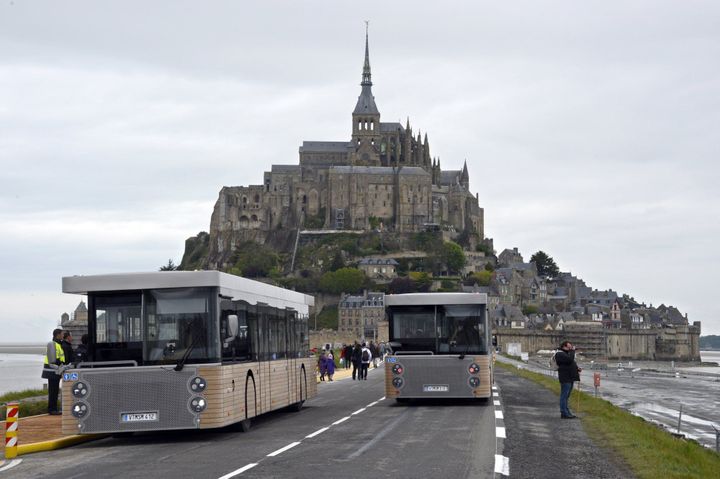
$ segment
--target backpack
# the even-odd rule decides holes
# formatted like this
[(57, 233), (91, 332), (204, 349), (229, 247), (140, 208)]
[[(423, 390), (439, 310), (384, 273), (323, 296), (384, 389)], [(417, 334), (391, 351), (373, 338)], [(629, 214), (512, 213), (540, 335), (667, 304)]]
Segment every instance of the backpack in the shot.
[(368, 350), (366, 349), (365, 348), (362, 352), (362, 361), (365, 362), (369, 362), (370, 360), (370, 354)]
[(552, 370), (557, 371), (558, 369), (558, 365), (556, 359), (556, 357), (557, 351), (554, 351), (548, 362), (548, 367)]

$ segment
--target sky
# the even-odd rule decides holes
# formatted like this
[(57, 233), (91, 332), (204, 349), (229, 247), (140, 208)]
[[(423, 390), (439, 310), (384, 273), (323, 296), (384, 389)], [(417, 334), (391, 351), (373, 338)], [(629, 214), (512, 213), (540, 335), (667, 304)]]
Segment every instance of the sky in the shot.
[(613, 1), (413, 2), (62, 1), (0, 0), (0, 342), (47, 341), (61, 314), (73, 311), (82, 297), (61, 293), (62, 276), (156, 270), (170, 259), (179, 264), (186, 238), (207, 230), (220, 187), (259, 184), (271, 164), (297, 164), (301, 141), (348, 141), (351, 134), (351, 114), (360, 91), (366, 19), (369, 23), (373, 93), (383, 121), (407, 121), (425, 135), (444, 169), (460, 169), (467, 160), (471, 187), (485, 211), (485, 231), (497, 250), (518, 247), (526, 260), (539, 249), (553, 257), (562, 271), (570, 271), (596, 289), (612, 289), (649, 304), (675, 305), (693, 321), (702, 321), (703, 334), (720, 334), (720, 304), (714, 296), (720, 262), (716, 240), (720, 237), (720, 165), (720, 3), (715, 1)]

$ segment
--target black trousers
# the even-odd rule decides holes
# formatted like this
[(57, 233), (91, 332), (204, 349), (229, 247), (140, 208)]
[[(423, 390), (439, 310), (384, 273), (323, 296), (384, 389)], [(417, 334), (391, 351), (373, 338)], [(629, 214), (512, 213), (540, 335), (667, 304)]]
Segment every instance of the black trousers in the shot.
[(367, 379), (367, 378), (369, 363), (362, 363), (360, 373), (360, 378), (363, 379)]
[(61, 378), (58, 374), (53, 374), (51, 378), (48, 379), (48, 412), (54, 412), (58, 411), (58, 404), (59, 386)]
[(358, 377), (358, 379), (362, 379), (362, 374), (360, 364), (357, 362), (353, 361), (352, 364), (352, 376), (353, 380), (356, 379), (356, 373)]

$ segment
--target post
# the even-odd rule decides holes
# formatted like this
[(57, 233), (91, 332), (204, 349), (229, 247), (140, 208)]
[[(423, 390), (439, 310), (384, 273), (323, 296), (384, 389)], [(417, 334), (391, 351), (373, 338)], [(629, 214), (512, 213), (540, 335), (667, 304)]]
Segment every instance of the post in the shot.
[(679, 435), (681, 430), (682, 410), (682, 404), (681, 402), (680, 406), (678, 422), (677, 430), (677, 434)]
[(11, 459), (17, 457), (18, 431), (19, 402), (11, 402), (7, 403), (6, 412), (6, 424), (5, 447), (5, 459)]
[(715, 431), (716, 437), (716, 452), (719, 452), (720, 454), (720, 430), (713, 425), (714, 426), (712, 426)]

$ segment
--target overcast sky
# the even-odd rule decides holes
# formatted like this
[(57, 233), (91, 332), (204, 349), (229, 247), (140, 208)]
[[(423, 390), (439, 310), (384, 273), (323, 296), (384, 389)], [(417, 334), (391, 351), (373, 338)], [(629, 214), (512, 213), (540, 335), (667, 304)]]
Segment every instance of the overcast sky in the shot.
[(352, 111), (359, 94), (364, 50), (365, 20), (369, 20), (373, 91), (383, 121), (410, 121), (415, 133), (428, 134), (432, 155), (440, 157), (444, 169), (459, 169), (467, 159), (472, 188), (485, 210), (486, 235), (495, 239), (496, 250), (518, 246), (526, 259), (539, 249), (551, 254), (562, 271), (570, 271), (595, 288), (615, 290), (654, 305), (673, 305), (703, 325), (703, 334), (720, 334), (720, 306), (715, 296), (720, 262), (717, 244), (720, 233), (720, 147), (720, 2), (708, 1), (331, 2), (143, 1), (46, 1), (0, 0), (0, 324), (3, 341), (45, 341), (63, 312), (72, 312), (81, 297), (61, 294), (61, 276), (156, 270), (170, 258), (179, 264), (186, 238), (208, 228), (213, 206), (221, 186), (259, 184), (271, 164), (298, 164), (298, 146), (305, 140), (349, 141)]

